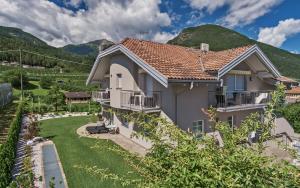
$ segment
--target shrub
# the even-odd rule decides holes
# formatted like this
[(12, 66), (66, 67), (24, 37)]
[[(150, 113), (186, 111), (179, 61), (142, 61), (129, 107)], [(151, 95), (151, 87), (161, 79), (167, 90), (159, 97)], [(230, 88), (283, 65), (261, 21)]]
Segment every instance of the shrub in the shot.
[(294, 103), (296, 104), (291, 104), (282, 109), (283, 116), (287, 119), (294, 129), (295, 132), (300, 133), (300, 103)]
[(24, 104), (20, 103), (17, 109), (15, 117), (11, 123), (6, 142), (2, 145), (0, 153), (0, 188), (4, 188), (8, 186), (11, 180), (11, 173), (14, 163), (16, 152), (16, 146), (20, 129), (22, 115), (23, 109), (23, 105)]

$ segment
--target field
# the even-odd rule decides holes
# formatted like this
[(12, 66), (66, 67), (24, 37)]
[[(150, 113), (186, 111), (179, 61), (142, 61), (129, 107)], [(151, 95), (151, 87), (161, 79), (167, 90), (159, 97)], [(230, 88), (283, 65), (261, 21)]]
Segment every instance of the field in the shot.
[[(76, 133), (77, 128), (89, 122), (89, 117), (73, 117), (71, 118), (66, 118), (47, 120), (41, 122), (41, 130), (40, 134), (42, 137), (49, 138), (55, 143), (67, 180), (69, 187), (74, 188), (80, 187), (85, 188), (96, 188), (101, 187), (110, 188), (121, 187), (120, 182), (114, 182), (111, 180), (100, 180), (100, 178), (89, 174), (81, 169), (77, 169), (75, 165), (97, 166), (98, 168), (107, 169), (111, 172), (120, 175), (127, 175), (128, 172), (133, 170), (128, 164), (117, 152), (108, 150), (111, 147), (117, 147), (113, 142), (106, 140), (98, 140), (90, 138), (79, 137)], [(96, 143), (100, 144), (101, 148), (92, 148)], [(127, 178), (138, 176), (135, 172)]]

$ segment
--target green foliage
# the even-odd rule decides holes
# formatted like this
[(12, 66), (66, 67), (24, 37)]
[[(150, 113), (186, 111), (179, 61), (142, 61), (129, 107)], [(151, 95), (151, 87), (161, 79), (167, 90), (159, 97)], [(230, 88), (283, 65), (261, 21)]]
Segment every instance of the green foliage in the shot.
[(46, 100), (49, 105), (53, 105), (55, 109), (55, 111), (58, 111), (58, 107), (64, 106), (65, 104), (64, 98), (64, 94), (60, 91), (60, 88), (56, 85), (54, 85), (49, 92), (47, 96), (47, 99)]
[(5, 82), (11, 83), (11, 85), (15, 88), (20, 88), (21, 86), (21, 74), (22, 72), (23, 87), (25, 87), (29, 85), (28, 78), (24, 72), (25, 71), (21, 72), (20, 70), (16, 69), (15, 70), (11, 70), (4, 72), (3, 78)]
[(9, 185), (9, 184), (11, 180), (11, 173), (13, 166), (15, 158), (16, 152), (16, 146), (20, 129), (22, 115), (23, 109), (23, 105), (24, 104), (20, 103), (16, 112), (16, 116), (15, 117), (11, 123), (9, 130), (8, 135), (6, 142), (2, 145), (0, 153), (0, 188), (4, 188)]
[[(85, 65), (76, 64), (76, 65), (66, 62), (50, 59), (35, 55), (27, 53), (24, 50), (22, 53), (22, 63), (27, 65), (42, 66), (48, 68), (61, 68), (78, 71), (79, 72), (88, 72), (91, 67), (91, 62), (93, 62), (95, 57), (93, 56), (78, 55), (78, 54), (68, 52), (61, 48), (56, 48), (48, 45), (44, 42), (32, 35), (21, 30), (16, 28), (4, 27), (0, 26), (0, 49), (3, 50), (20, 49), (24, 49), (46, 55), (63, 59), (74, 61), (85, 64)], [(0, 53), (0, 61), (4, 61), (13, 62), (19, 61), (19, 52), (11, 52), (9, 53)]]
[(78, 80), (77, 82), (73, 80), (68, 80), (68, 81), (64, 83), (60, 83), (59, 86), (62, 90), (75, 92), (78, 91), (92, 91), (97, 90), (98, 86), (96, 85), (90, 85), (86, 86), (86, 85), (82, 83), (78, 83)]
[(25, 156), (26, 156), (23, 160), (23, 168), (20, 174), (20, 175), (17, 176), (15, 180), (10, 183), (9, 188), (22, 188), (20, 187), (29, 188), (34, 188), (34, 175), (32, 169), (31, 148), (30, 146), (25, 146)]
[(276, 115), (276, 117), (278, 117), (282, 116), (282, 109), (284, 108), (285, 102), (285, 92), (286, 86), (283, 84), (280, 84), (276, 85), (276, 91), (273, 92), (272, 96), (271, 101), (268, 105), (268, 110), (270, 110), (270, 115), (271, 113)]
[(300, 79), (300, 73), (299, 75), (300, 67), (300, 56), (278, 48), (262, 43), (258, 42), (247, 37), (239, 33), (229, 29), (220, 26), (208, 24), (195, 27), (186, 28), (176, 37), (167, 43), (180, 45), (190, 47), (200, 48), (200, 43), (207, 43), (210, 45), (210, 49), (214, 51), (218, 51), (242, 46), (249, 45), (257, 44), (279, 70), (282, 74), (291, 77)]
[(293, 127), (295, 132), (300, 133), (300, 103), (294, 103), (296, 104), (291, 104), (285, 107), (282, 111), (283, 115), (288, 121), (292, 126)]
[[(153, 145), (149, 153), (143, 158), (136, 158), (128, 155), (124, 155), (129, 163), (137, 169), (144, 178), (131, 181), (124, 176), (119, 176), (104, 169), (98, 169), (94, 167), (81, 168), (88, 172), (95, 175), (101, 179), (113, 179), (121, 182), (125, 185), (136, 185), (139, 187), (300, 187), (300, 170), (294, 166), (282, 161), (276, 161), (276, 159), (262, 155), (264, 148), (264, 142), (270, 138), (270, 131), (274, 124), (274, 107), (280, 106), (281, 96), (280, 85), (278, 91), (273, 93), (272, 99), (265, 113), (265, 121), (261, 122), (258, 114), (253, 114), (246, 118), (241, 124), (239, 128), (232, 131), (227, 122), (216, 122), (214, 109), (210, 109), (208, 113), (211, 113), (209, 119), (223, 138), (223, 146), (219, 144), (213, 135), (205, 135), (199, 140), (192, 135), (180, 129), (175, 125), (164, 118), (154, 115), (140, 113), (122, 114), (122, 112), (114, 112), (131, 120), (134, 124), (139, 126), (139, 132), (134, 136), (143, 137), (151, 140)], [(261, 130), (262, 133), (257, 144), (248, 144), (248, 137), (251, 132)], [(134, 159), (140, 160), (139, 164), (133, 163)]]
[(89, 102), (91, 103), (86, 103), (74, 104), (68, 105), (68, 111), (75, 112), (83, 112), (96, 113), (100, 111), (100, 107), (99, 103), (95, 102)]
[(44, 76), (40, 78), (39, 84), (41, 88), (45, 89), (49, 89), (52, 85), (54, 80), (52, 80), (54, 79), (48, 76)]

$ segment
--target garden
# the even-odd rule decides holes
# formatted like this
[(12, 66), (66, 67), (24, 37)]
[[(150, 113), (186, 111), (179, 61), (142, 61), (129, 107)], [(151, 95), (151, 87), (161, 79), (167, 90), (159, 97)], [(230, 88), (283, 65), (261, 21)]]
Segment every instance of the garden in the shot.
[[(90, 117), (67, 117), (69, 118), (64, 118), (41, 121), (40, 130), (40, 136), (51, 139), (55, 143), (67, 180), (69, 187), (84, 187), (93, 188), (104, 187), (109, 188), (122, 187), (120, 182), (116, 182), (112, 180), (107, 180), (99, 181), (99, 178), (87, 172), (76, 167), (77, 166), (97, 166), (115, 173), (121, 176), (125, 176), (129, 179), (138, 178), (139, 176), (135, 170), (129, 164), (119, 153), (112, 150), (115, 148), (121, 149), (110, 140), (98, 140), (91, 138), (80, 137), (76, 134), (76, 130), (80, 127), (92, 121)], [(96, 149), (95, 146), (102, 146)]]

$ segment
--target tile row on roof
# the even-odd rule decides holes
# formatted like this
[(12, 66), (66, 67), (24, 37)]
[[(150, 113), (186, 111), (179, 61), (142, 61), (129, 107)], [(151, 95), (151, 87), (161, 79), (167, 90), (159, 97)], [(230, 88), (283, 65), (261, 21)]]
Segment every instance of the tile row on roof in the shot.
[(216, 72), (252, 47), (251, 45), (217, 52), (211, 51), (205, 52), (198, 49), (189, 48), (175, 45), (157, 43), (155, 42), (135, 39), (127, 38), (120, 43), (140, 58), (149, 65), (161, 73), (169, 79), (184, 79), (207, 80), (216, 80)]
[(294, 94), (300, 95), (300, 87), (295, 87), (291, 88), (291, 89), (286, 91), (286, 94), (296, 95)]

